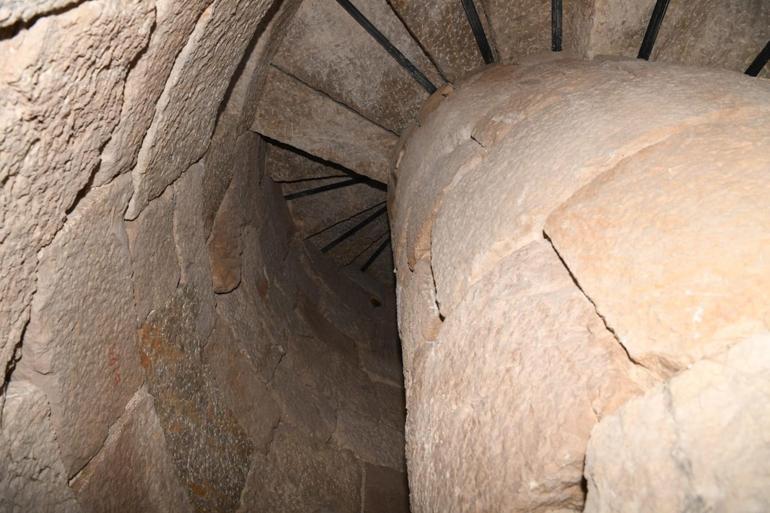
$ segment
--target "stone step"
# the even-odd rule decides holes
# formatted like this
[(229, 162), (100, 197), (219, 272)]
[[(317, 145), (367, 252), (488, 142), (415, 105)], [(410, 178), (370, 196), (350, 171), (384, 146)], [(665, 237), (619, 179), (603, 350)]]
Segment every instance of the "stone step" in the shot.
[[(272, 61), (274, 65), (357, 112), (377, 124), (391, 131), (398, 133), (409, 124), (428, 93), (334, 0), (305, 0), (298, 11)], [(437, 87), (443, 83), (441, 76), (385, 0), (355, 0), (354, 5)]]
[(252, 130), (272, 139), (301, 150), (322, 159), (336, 163), (357, 173), (386, 184), (391, 153), (398, 139), (395, 134), (375, 124), (348, 108), (271, 65), (267, 71), (266, 86), (258, 104)]

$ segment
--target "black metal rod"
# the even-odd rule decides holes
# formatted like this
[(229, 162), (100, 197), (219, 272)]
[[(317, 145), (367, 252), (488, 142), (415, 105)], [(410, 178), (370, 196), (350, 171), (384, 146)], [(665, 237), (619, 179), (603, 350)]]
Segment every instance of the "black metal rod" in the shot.
[(374, 221), (386, 212), (387, 207), (382, 207), (372, 214), (323, 247), (321, 250), (324, 254), (329, 251), (368, 225)]
[(307, 240), (317, 236), (331, 229), (340, 224), (353, 219), (373, 209), (383, 205), (387, 202), (383, 201), (376, 204), (370, 206), (347, 217), (337, 221), (307, 236), (306, 236), (304, 240)]
[(310, 196), (329, 191), (361, 183), (361, 181), (355, 178), (345, 180), (338, 182), (296, 192), (285, 195), (283, 196), (287, 201)]
[(490, 64), (494, 62), (494, 56), (476, 7), (474, 0), (461, 0), (468, 21), (474, 36), (483, 59), (486, 64)]
[(770, 40), (760, 52), (745, 72), (745, 74), (753, 77), (757, 77), (761, 71), (770, 59)]
[(385, 249), (390, 242), (390, 237), (387, 237), (379, 247), (375, 251), (364, 264), (361, 268), (360, 267), (361, 272), (365, 272), (376, 260)]
[(657, 0), (652, 12), (644, 37), (643, 41), (638, 54), (638, 58), (646, 60), (649, 60), (660, 28), (662, 24), (669, 2), (669, 0)]
[(437, 88), (427, 77), (374, 26), (349, 0), (337, 0), (338, 4), (368, 33), (426, 90), (429, 94), (433, 94)]
[(562, 38), (563, 30), (562, 26), (563, 14), (563, 0), (552, 0), (551, 4), (552, 46), (552, 51), (557, 52), (562, 52)]

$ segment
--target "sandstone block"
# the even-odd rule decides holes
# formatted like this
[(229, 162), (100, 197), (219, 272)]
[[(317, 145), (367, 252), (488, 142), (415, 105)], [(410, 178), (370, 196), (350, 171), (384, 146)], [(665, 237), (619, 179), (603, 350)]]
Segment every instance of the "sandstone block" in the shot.
[(132, 295), (131, 265), (127, 239), (122, 223), (122, 213), (130, 194), (130, 179), (121, 179), (101, 188), (93, 189), (70, 215), (65, 226), (48, 246), (40, 252), (37, 287), (23, 349), (23, 357), (17, 370), (40, 387), (51, 403), (52, 421), (62, 453), (62, 459), (69, 475), (80, 469), (96, 452), (106, 438), (109, 426), (122, 414), (125, 405), (143, 381), (136, 346), (136, 317)]
[(142, 214), (134, 221), (126, 223), (133, 273), (133, 287), (138, 323), (142, 322), (152, 310), (162, 307), (172, 296), (180, 280), (180, 270), (174, 238), (174, 187), (169, 187), (161, 196), (151, 202)]
[[(154, 21), (153, 2), (146, 0), (100, 1), (82, 4), (56, 16), (41, 18), (28, 28), (22, 28), (16, 36), (0, 42), (0, 146), (0, 181), (3, 185), (0, 195), (0, 293), (0, 372), (3, 376), (29, 316), (29, 308), (35, 285), (36, 252), (50, 241), (63, 224), (66, 214), (98, 164), (100, 151), (119, 119), (124, 79), (133, 60), (146, 44)], [(27, 19), (51, 8), (63, 7), (66, 3), (45, 1), (15, 2), (11, 7), (11, 18)]]
[(387, 181), (387, 171), (391, 150), (397, 142), (397, 135), (378, 126), (272, 66), (268, 71), (266, 84), (251, 130), (295, 147), (326, 160), (340, 164), (355, 172), (383, 182)]
[(125, 413), (113, 426), (103, 448), (74, 479), (72, 486), (85, 512), (108, 513), (128, 511), (138, 511), (150, 513), (164, 513), (169, 512), (192, 513), (193, 509), (188, 494), (180, 481), (168, 450), (161, 425), (154, 408), (152, 397), (142, 387), (127, 405)]
[(151, 200), (160, 195), (164, 189), (204, 155), (215, 126), (217, 112), (233, 75), (255, 31), (271, 2), (264, 0), (215, 0), (202, 14), (186, 44), (179, 54), (156, 106), (155, 116), (144, 138), (133, 173), (134, 193), (126, 213), (126, 219), (135, 219)]
[(241, 235), (245, 205), (242, 201), (241, 189), (245, 181), (244, 173), (239, 173), (231, 182), (220, 205), (213, 224), (211, 234), (207, 242), (214, 293), (226, 293), (231, 291), (239, 285), (241, 278), (243, 249)]
[(762, 255), (770, 244), (770, 204), (766, 201), (770, 171), (770, 125), (750, 118), (704, 124), (681, 132), (632, 156), (582, 189), (549, 218), (545, 230), (583, 288), (634, 359), (664, 377), (708, 355), (718, 353), (747, 336), (770, 329), (770, 265)]
[(18, 23), (27, 23), (39, 17), (47, 14), (53, 11), (61, 10), (78, 3), (78, 0), (6, 0), (0, 8), (0, 28), (10, 27)]
[(9, 513), (80, 513), (81, 509), (72, 491), (67, 485), (67, 472), (61, 461), (55, 434), (50, 419), (50, 411), (44, 394), (30, 383), (14, 380), (5, 392), (0, 428), (0, 510)]
[(762, 512), (770, 507), (767, 479), (770, 474), (770, 439), (766, 427), (770, 421), (770, 409), (766, 400), (770, 379), (770, 338), (765, 334), (737, 344), (719, 356), (698, 362), (669, 381), (628, 402), (612, 414), (604, 418), (592, 431), (586, 465), (588, 496), (585, 511), (589, 513), (621, 512), (626, 513), (647, 512), (674, 513), (689, 511), (740, 512)]
[(499, 266), (471, 289), (459, 307), (446, 319), (438, 338), (422, 365), (412, 370), (417, 373), (408, 396), (407, 449), (413, 505), (416, 511), (498, 511), (527, 512), (545, 508), (579, 511), (583, 501), (581, 486), (585, 449), (591, 429), (599, 419), (647, 386), (647, 376), (636, 369), (571, 279), (547, 241), (530, 244), (502, 261)]

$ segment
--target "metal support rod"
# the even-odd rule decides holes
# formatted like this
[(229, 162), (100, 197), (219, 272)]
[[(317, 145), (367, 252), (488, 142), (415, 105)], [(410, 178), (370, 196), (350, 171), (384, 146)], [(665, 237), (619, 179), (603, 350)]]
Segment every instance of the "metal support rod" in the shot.
[(385, 249), (390, 242), (390, 237), (387, 237), (382, 243), (369, 258), (360, 269), (364, 273), (376, 260)]
[(765, 45), (765, 46), (750, 65), (745, 72), (745, 74), (753, 77), (757, 77), (761, 71), (770, 59), (770, 41)]
[(657, 0), (652, 12), (644, 37), (642, 44), (639, 51), (638, 58), (646, 60), (649, 60), (660, 28), (662, 24), (669, 2), (669, 0)]
[(347, 217), (337, 221), (307, 236), (306, 236), (304, 240), (308, 240), (321, 234), (340, 224), (351, 220), (360, 215), (380, 206), (384, 205), (387, 201), (383, 201), (376, 204), (370, 206)]
[(490, 64), (494, 62), (494, 56), (482, 23), (475, 5), (474, 0), (461, 0), (468, 21), (474, 36), (483, 59), (486, 64)]
[(337, 0), (338, 4), (368, 33), (426, 90), (429, 94), (433, 94), (437, 88), (428, 78), (371, 23), (349, 0)]
[(345, 180), (329, 184), (284, 195), (284, 198), (288, 201), (310, 196), (324, 192), (346, 187), (360, 183), (362, 182), (356, 178)]
[(563, 0), (551, 0), (551, 12), (552, 44), (552, 51), (557, 52), (562, 52), (562, 38), (563, 30), (562, 26), (563, 14)]
[(329, 243), (324, 246), (321, 250), (324, 254), (329, 251), (374, 221), (386, 212), (387, 207), (382, 207), (372, 214), (360, 222)]

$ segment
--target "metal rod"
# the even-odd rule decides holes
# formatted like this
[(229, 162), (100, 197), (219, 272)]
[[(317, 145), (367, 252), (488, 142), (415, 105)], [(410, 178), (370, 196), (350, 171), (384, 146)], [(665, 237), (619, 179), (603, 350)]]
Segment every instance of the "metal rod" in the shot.
[(387, 207), (382, 207), (372, 214), (323, 247), (321, 250), (324, 254), (329, 251), (374, 221), (386, 212)]
[(494, 56), (476, 7), (474, 0), (461, 0), (468, 21), (474, 36), (483, 59), (486, 64), (490, 64), (494, 62)]
[(657, 0), (652, 12), (644, 37), (642, 44), (639, 51), (638, 58), (646, 60), (650, 58), (658, 33), (663, 21), (669, 2), (669, 0)]
[(361, 183), (361, 181), (355, 178), (345, 180), (329, 184), (284, 195), (284, 198), (288, 201), (318, 194), (324, 192), (346, 187)]
[(563, 30), (562, 26), (563, 12), (563, 0), (552, 0), (551, 4), (552, 38), (552, 51), (557, 52), (562, 52), (562, 38)]
[(753, 77), (757, 77), (761, 71), (770, 59), (770, 41), (765, 45), (765, 46), (750, 65), (745, 72), (745, 74)]
[(427, 77), (376, 28), (349, 0), (337, 0), (338, 4), (368, 33), (426, 90), (429, 94), (433, 94), (437, 88)]
[(387, 237), (379, 247), (375, 251), (364, 264), (361, 268), (361, 272), (365, 272), (376, 260), (384, 250), (390, 242), (390, 237)]
[(340, 224), (353, 219), (358, 216), (380, 206), (384, 205), (387, 201), (383, 201), (376, 204), (370, 206), (347, 217), (337, 221), (307, 236), (306, 236), (304, 240), (307, 240), (319, 235)]

